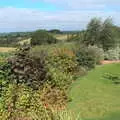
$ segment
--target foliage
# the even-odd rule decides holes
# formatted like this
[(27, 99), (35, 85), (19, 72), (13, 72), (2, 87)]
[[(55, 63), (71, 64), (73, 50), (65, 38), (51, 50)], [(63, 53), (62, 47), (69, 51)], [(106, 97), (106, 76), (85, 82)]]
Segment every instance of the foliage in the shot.
[(5, 88), (6, 88), (8, 84), (10, 79), (11, 79), (10, 74), (11, 76), (11, 71), (10, 67), (11, 69), (10, 63), (9, 65), (6, 61), (2, 62), (4, 61), (1, 62), (0, 60), (0, 97), (2, 93), (2, 92), (4, 89)]
[(100, 19), (96, 18), (95, 18), (91, 19), (91, 20), (88, 24), (87, 28), (88, 36), (86, 41), (85, 39), (86, 44), (89, 45), (93, 45), (98, 44), (100, 36), (101, 28), (102, 23), (101, 23)]
[[(75, 59), (73, 59), (74, 55), (72, 51), (64, 50), (61, 53), (58, 49), (58, 51), (55, 50), (53, 56), (49, 57), (55, 59), (55, 56), (61, 56), (61, 61), (58, 68), (54, 66), (59, 60), (59, 59), (54, 64), (54, 60), (52, 65), (52, 59), (49, 59), (49, 62), (47, 58), (49, 58), (44, 51), (30, 51), (30, 47), (23, 47), (18, 50), (14, 56), (8, 59), (8, 62), (6, 62), (6, 65), (10, 65), (5, 69), (5, 64), (2, 63), (3, 67), (2, 71), (3, 75), (1, 73), (2, 84), (1, 85), (2, 90), (0, 99), (1, 103), (1, 113), (0, 111), (1, 116), (5, 118), (5, 120), (10, 119), (10, 120), (17, 119), (43, 119), (50, 120), (54, 118), (56, 120), (53, 115), (52, 111), (45, 105), (51, 105), (49, 106), (54, 107), (62, 109), (65, 105), (68, 99), (66, 93), (64, 89), (68, 88), (69, 85), (72, 81), (73, 76), (70, 73), (75, 72), (76, 64), (73, 64)], [(70, 61), (71, 67), (65, 68)], [(63, 64), (64, 70), (62, 74), (62, 72), (61, 65)], [(46, 87), (46, 82), (51, 87), (47, 88)], [(9, 76), (7, 70), (10, 70)], [(69, 52), (68, 57), (66, 57), (66, 56)], [(35, 100), (37, 99), (38, 100), (34, 102), (34, 98)], [(47, 63), (49, 63), (48, 65), (46, 66)], [(65, 61), (66, 59), (66, 63), (64, 63)], [(67, 64), (67, 60), (69, 60), (68, 62)], [(7, 77), (10, 76), (10, 78)], [(5, 87), (2, 86), (5, 85)], [(38, 96), (33, 96), (36, 95)]]
[(120, 39), (120, 33), (119, 35), (120, 31), (120, 27), (119, 27), (115, 25), (112, 27), (113, 34), (114, 32), (114, 36), (117, 40), (118, 39), (119, 44), (120, 42), (119, 37)]
[(58, 69), (61, 69), (61, 71), (69, 73), (73, 73), (77, 70), (77, 66), (76, 57), (73, 51), (66, 48), (62, 48), (62, 49), (57, 48), (56, 50), (55, 48), (52, 59), (55, 64), (57, 61), (57, 65), (56, 68), (58, 65)]
[(49, 71), (50, 76), (51, 74), (51, 79), (49, 80), (49, 84), (53, 86), (53, 87), (56, 86), (60, 89), (65, 89), (69, 87), (73, 80), (73, 76), (70, 74), (65, 73), (53, 67), (50, 67), (49, 65), (50, 70)]
[(105, 51), (110, 49), (116, 47), (116, 44), (119, 43), (119, 37), (118, 32), (119, 34), (119, 28), (115, 27), (110, 18), (108, 18), (103, 21), (99, 18), (93, 18), (88, 24), (86, 30), (84, 30), (77, 32), (69, 34), (68, 33), (68, 37), (67, 40), (70, 41), (76, 41), (77, 43), (79, 42), (80, 44), (83, 43), (88, 46), (90, 45), (93, 46), (95, 45), (104, 49)]
[(106, 73), (106, 75), (105, 73), (103, 77), (109, 80), (110, 80), (115, 84), (120, 84), (120, 74), (116, 74)]
[(25, 47), (21, 48), (19, 49), (21, 50), (18, 50), (15, 56), (10, 59), (9, 58), (9, 62), (11, 65), (12, 75), (13, 79), (11, 79), (11, 82), (15, 82), (16, 84), (23, 83), (28, 84), (26, 85), (30, 86), (34, 89), (36, 89), (40, 87), (47, 79), (47, 70), (45, 66), (45, 54), (41, 52), (39, 57), (38, 57), (34, 55), (30, 55), (29, 52), (30, 48), (28, 47), (23, 48)]
[(104, 53), (103, 49), (96, 46), (89, 46), (88, 49), (90, 53), (94, 55), (96, 64), (100, 64), (101, 61), (104, 60)]
[(41, 92), (41, 100), (44, 105), (48, 108), (51, 108), (55, 110), (61, 110), (65, 109), (66, 103), (68, 101), (68, 97), (65, 90), (60, 89), (57, 87), (52, 87), (49, 85), (45, 85), (45, 86)]
[(34, 45), (32, 46), (36, 45), (49, 44), (56, 43), (56, 38), (55, 38), (50, 34), (46, 31), (44, 30), (39, 30), (35, 32), (34, 32), (32, 36), (31, 43), (31, 45)]
[(51, 29), (53, 30), (49, 30), (48, 32), (56, 34), (61, 34), (62, 32), (60, 30), (56, 29)]
[(80, 33), (76, 33), (68, 34), (67, 37), (67, 41), (69, 42), (73, 41), (77, 41), (77, 42), (81, 40), (81, 35), (80, 37), (81, 33), (80, 31)]
[(113, 25), (112, 20), (108, 18), (109, 19), (107, 19), (103, 22), (102, 29), (100, 35), (100, 40), (99, 38), (100, 44), (101, 44), (103, 49), (105, 50), (109, 50), (110, 48), (114, 48), (116, 44), (115, 43), (114, 35), (112, 31), (112, 27)]
[(96, 64), (96, 60), (95, 55), (93, 51), (90, 51), (90, 49), (85, 47), (83, 47), (79, 49), (76, 54), (78, 63), (79, 63), (79, 65), (87, 69), (89, 69), (94, 68)]
[(49, 56), (48, 60), (48, 64), (49, 72), (51, 76), (51, 82), (53, 86), (54, 86), (54, 85), (59, 87), (60, 88), (65, 88), (69, 86), (69, 85), (72, 81), (74, 73), (78, 72), (78, 65), (77, 63), (75, 54), (70, 50), (68, 49), (55, 49), (52, 55)]
[[(15, 84), (9, 84), (9, 86), (4, 91), (2, 95), (2, 106), (0, 108), (0, 119), (5, 120), (64, 120), (65, 117), (65, 120), (74, 120), (73, 116), (68, 111), (61, 109), (62, 108), (55, 110), (57, 109), (52, 109), (52, 108), (47, 106), (47, 104), (42, 103), (41, 98), (41, 90), (34, 91), (29, 87), (23, 84), (20, 84), (16, 86)], [(50, 99), (52, 98), (49, 95)], [(53, 92), (52, 90), (52, 94), (54, 94)], [(57, 91), (53, 91), (56, 92), (57, 94)], [(47, 92), (49, 92), (48, 90)], [(55, 97), (54, 99), (56, 99)], [(57, 102), (56, 100), (55, 102)], [(75, 119), (77, 120), (77, 118)]]
[(111, 49), (107, 51), (105, 51), (104, 56), (105, 60), (120, 60), (120, 48), (118, 47), (114, 48), (116, 49)]
[(115, 47), (116, 43), (115, 38), (115, 32), (113, 32), (113, 25), (112, 20), (108, 18), (104, 21), (103, 22), (98, 18), (94, 18), (88, 23), (87, 30), (83, 32), (82, 33), (83, 37), (82, 38), (80, 37), (82, 40), (87, 46), (92, 45), (96, 45), (103, 48), (105, 51), (110, 49), (114, 47)]
[(14, 84), (10, 84), (6, 91), (5, 90), (3, 97), (4, 95), (4, 106), (1, 110), (0, 112), (1, 116), (0, 117), (3, 118), (5, 119), (3, 120), (12, 120), (16, 119), (14, 120), (20, 119), (25, 120), (23, 119), (33, 120), (31, 119), (49, 120), (52, 116), (53, 115), (49, 113), (50, 111), (45, 108), (40, 101), (40, 96), (39, 92), (32, 91), (32, 89), (31, 88), (24, 85), (17, 85), (17, 86)]
[(0, 34), (0, 46), (5, 47), (10, 47), (10, 46), (14, 47), (18, 46), (18, 42), (24, 39), (27, 39), (31, 37), (31, 33), (29, 32), (15, 32), (13, 33), (6, 33)]

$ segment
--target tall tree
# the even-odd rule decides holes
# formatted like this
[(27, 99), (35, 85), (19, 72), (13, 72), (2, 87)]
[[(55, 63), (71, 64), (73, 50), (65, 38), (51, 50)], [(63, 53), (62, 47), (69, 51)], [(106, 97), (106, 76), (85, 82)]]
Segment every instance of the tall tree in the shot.
[(100, 35), (100, 40), (99, 38), (100, 43), (104, 50), (107, 50), (114, 47), (115, 45), (115, 41), (113, 32), (112, 27), (113, 29), (113, 24), (112, 19), (108, 18), (103, 22), (102, 27), (102, 29)]
[(88, 24), (87, 29), (87, 34), (88, 32), (87, 36), (88, 34), (87, 40), (88, 38), (88, 43), (86, 44), (92, 45), (97, 44), (100, 37), (101, 27), (102, 23), (100, 19), (98, 18), (93, 18)]
[(87, 39), (83, 40), (86, 45), (96, 45), (101, 47), (105, 50), (107, 50), (114, 47), (115, 46), (115, 42), (113, 30), (113, 24), (112, 19), (109, 18), (105, 19), (106, 20), (102, 22), (101, 19), (97, 18), (93, 18), (88, 24), (86, 32), (87, 34)]

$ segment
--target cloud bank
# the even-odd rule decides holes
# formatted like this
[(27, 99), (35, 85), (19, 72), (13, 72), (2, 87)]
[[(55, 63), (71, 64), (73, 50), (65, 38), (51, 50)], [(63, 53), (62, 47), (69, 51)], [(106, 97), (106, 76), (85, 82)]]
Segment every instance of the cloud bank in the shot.
[[(120, 12), (119, 8), (116, 7), (119, 6), (120, 6), (120, 1), (118, 0), (98, 0), (100, 1), (94, 0), (40, 0), (48, 3), (48, 2), (52, 3), (56, 5), (61, 5), (62, 8), (63, 6), (63, 10), (59, 11), (47, 11), (49, 12), (41, 11), (36, 9), (18, 8), (12, 7), (8, 7), (0, 8), (0, 32), (22, 31), (29, 31), (39, 29), (52, 29), (71, 30), (77, 30), (84, 29), (87, 24), (92, 17), (100, 17), (104, 19), (108, 17), (112, 17), (115, 24), (120, 26), (120, 19), (119, 14), (120, 16)], [(31, 0), (34, 2), (41, 1), (39, 0)]]

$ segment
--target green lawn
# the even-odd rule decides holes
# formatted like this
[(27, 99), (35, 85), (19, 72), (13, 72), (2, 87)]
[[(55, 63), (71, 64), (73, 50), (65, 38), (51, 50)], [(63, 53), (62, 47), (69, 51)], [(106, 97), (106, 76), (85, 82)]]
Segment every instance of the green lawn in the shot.
[(120, 85), (116, 85), (111, 82), (111, 81), (104, 78), (103, 75), (106, 73), (119, 74), (120, 72), (120, 64), (110, 64), (108, 65), (98, 66), (93, 70), (89, 72), (87, 76), (80, 78), (76, 81), (73, 84), (70, 91), (69, 96), (71, 97), (72, 101), (68, 104), (68, 108), (77, 114), (79, 114), (80, 112), (81, 117), (85, 119), (86, 120), (120, 120)]

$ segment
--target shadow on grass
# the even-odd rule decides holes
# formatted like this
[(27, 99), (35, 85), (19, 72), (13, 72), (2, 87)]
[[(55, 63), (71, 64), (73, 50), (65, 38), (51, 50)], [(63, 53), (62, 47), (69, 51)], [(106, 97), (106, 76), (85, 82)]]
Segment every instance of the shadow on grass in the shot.
[(120, 111), (119, 113), (117, 112), (118, 113), (113, 113), (103, 118), (91, 119), (83, 119), (86, 120), (120, 120)]

